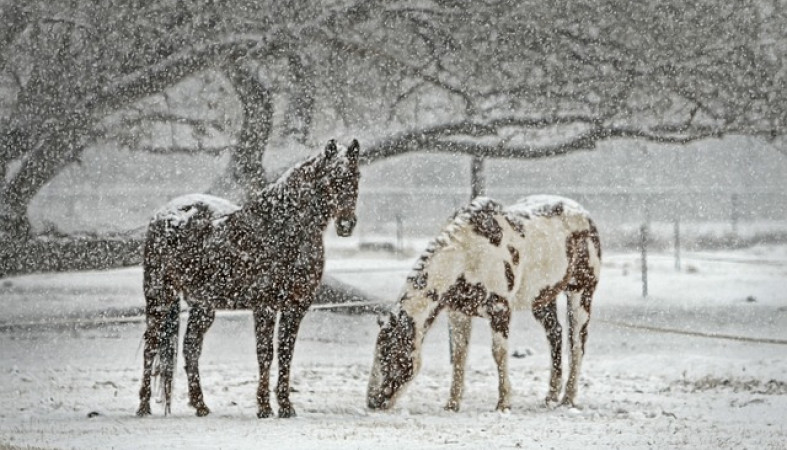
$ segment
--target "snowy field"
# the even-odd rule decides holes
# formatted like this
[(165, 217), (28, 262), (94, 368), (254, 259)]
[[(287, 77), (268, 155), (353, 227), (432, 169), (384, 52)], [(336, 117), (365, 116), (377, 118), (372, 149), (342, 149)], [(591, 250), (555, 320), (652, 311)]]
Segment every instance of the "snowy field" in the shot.
[[(642, 299), (638, 256), (633, 253), (607, 253), (591, 322), (577, 408), (546, 408), (542, 402), (547, 390), (548, 356), (545, 335), (529, 313), (515, 314), (511, 340), (512, 410), (507, 415), (494, 412), (497, 390), (488, 326), (476, 320), (469, 358), (466, 393), (460, 413), (445, 413), (450, 371), (445, 316), (438, 319), (426, 341), (423, 370), (392, 412), (369, 412), (365, 407), (365, 391), (377, 326), (375, 316), (314, 310), (307, 315), (296, 348), (292, 399), (299, 415), (293, 419), (256, 419), (255, 395), (257, 372), (250, 313), (220, 314), (207, 337), (201, 365), (206, 401), (213, 413), (198, 419), (188, 406), (184, 370), (177, 373), (172, 416), (164, 417), (162, 404), (153, 403), (153, 417), (135, 418), (142, 362), (140, 321), (92, 326), (57, 325), (43, 326), (33, 324), (113, 315), (143, 307), (140, 268), (100, 272), (32, 275), (0, 279), (0, 449), (32, 448), (87, 449), (188, 448), (192, 449), (299, 448), (642, 448), (786, 448), (787, 431), (787, 245), (720, 252), (684, 253), (680, 272), (666, 253), (651, 256), (648, 299)], [(373, 254), (352, 254), (346, 250), (335, 251), (328, 263), (328, 273), (379, 298), (394, 300), (413, 259)]]

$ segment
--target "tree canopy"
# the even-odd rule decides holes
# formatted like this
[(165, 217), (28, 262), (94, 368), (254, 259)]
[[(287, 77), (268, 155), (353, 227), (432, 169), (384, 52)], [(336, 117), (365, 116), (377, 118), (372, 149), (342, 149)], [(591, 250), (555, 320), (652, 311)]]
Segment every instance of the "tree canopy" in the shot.
[[(137, 0), (114, 2), (0, 0), (0, 70), (0, 159), (5, 176), (0, 192), (2, 227), (6, 233), (27, 234), (26, 206), (40, 188), (89, 146), (117, 139), (134, 150), (203, 151), (207, 137), (221, 134), (233, 152), (231, 173), (249, 193), (265, 183), (262, 155), (272, 138), (283, 137), (301, 143), (335, 128), (350, 130), (365, 142), (363, 156), (366, 163), (411, 151), (442, 151), (494, 157), (537, 158), (593, 148), (602, 140), (632, 138), (678, 144), (736, 133), (768, 139), (786, 153), (787, 93), (787, 0), (629, 2), (618, 0), (491, 1), (449, 0), (417, 1), (290, 1)], [(178, 124), (197, 137), (167, 146), (143, 146), (135, 137), (141, 124)], [(206, 98), (195, 111), (162, 107), (154, 101), (178, 85), (202, 76), (195, 94)], [(21, 163), (11, 174), (8, 167), (13, 160)]]

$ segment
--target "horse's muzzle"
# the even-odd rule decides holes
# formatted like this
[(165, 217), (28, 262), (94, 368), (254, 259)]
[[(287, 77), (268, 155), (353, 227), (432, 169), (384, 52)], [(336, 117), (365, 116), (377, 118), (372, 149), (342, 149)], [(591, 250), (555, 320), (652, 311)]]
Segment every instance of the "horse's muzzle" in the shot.
[(357, 221), (356, 215), (349, 218), (340, 218), (336, 219), (335, 224), (337, 234), (341, 237), (347, 237), (351, 235), (353, 231)]
[(367, 405), (369, 409), (374, 410), (387, 410), (391, 406), (389, 401), (384, 399), (382, 395), (377, 395), (368, 398)]

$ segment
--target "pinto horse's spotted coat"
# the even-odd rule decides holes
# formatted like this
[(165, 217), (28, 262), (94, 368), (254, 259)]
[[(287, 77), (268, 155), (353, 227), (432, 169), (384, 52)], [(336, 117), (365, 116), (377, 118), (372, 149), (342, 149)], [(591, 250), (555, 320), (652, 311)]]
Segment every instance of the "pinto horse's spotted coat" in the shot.
[(210, 413), (203, 399), (198, 366), (204, 335), (214, 321), (216, 309), (249, 309), (253, 312), (259, 373), (257, 393), (258, 417), (270, 417), (273, 413), (269, 399), (269, 376), (274, 350), (274, 330), (278, 314), (278, 377), (276, 391), (280, 417), (292, 417), (296, 413), (289, 400), (290, 368), (299, 325), (313, 298), (321, 279), (324, 265), (323, 233), (332, 219), (340, 236), (349, 236), (354, 229), (359, 177), (359, 145), (355, 140), (347, 149), (331, 140), (323, 151), (292, 168), (276, 182), (264, 188), (260, 195), (240, 207), (219, 198), (203, 195), (193, 195), (177, 199), (160, 210), (149, 224), (144, 252), (144, 286), (147, 326), (144, 337), (144, 362), (138, 416), (150, 415), (151, 376), (160, 375), (164, 389), (165, 411), (169, 410), (178, 336), (180, 297), (191, 306), (183, 347), (189, 392), (189, 403), (200, 417)]
[(510, 386), (507, 367), (507, 343), (512, 310), (530, 309), (545, 329), (551, 352), (552, 365), (547, 402), (557, 401), (562, 382), (562, 329), (557, 317), (556, 297), (564, 291), (568, 297), (568, 320), (571, 363), (562, 403), (573, 404), (585, 345), (592, 297), (598, 280), (601, 263), (601, 249), (597, 230), (587, 212), (573, 200), (552, 196), (530, 196), (507, 208), (488, 198), (480, 197), (457, 212), (449, 224), (420, 257), (408, 279), (402, 294), (378, 336), (367, 399), (370, 408), (390, 408), (419, 370), (421, 347), (425, 334), (441, 310), (448, 309), (452, 343), (453, 377), (447, 409), (458, 410), (463, 390), (464, 369), (470, 333), (471, 317), (484, 317), (490, 320), (493, 333), (493, 355), (498, 368), (499, 396), (497, 409), (510, 409)]

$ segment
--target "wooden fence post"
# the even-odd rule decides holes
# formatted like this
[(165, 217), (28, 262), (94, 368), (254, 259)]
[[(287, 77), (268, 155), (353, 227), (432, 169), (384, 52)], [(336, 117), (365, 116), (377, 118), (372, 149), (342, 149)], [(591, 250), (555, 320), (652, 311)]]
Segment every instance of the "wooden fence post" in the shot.
[(680, 253), (680, 220), (677, 216), (674, 222), (674, 243), (675, 265), (675, 269), (679, 272), (681, 268)]
[(643, 224), (640, 229), (640, 237), (641, 259), (641, 267), (642, 289), (642, 297), (645, 298), (648, 296), (647, 265), (647, 255), (648, 233), (648, 228), (647, 224)]
[(400, 255), (403, 253), (403, 219), (401, 214), (396, 214), (395, 218), (396, 222), (396, 247), (395, 252)]
[(739, 209), (739, 198), (738, 194), (731, 194), (731, 217), (732, 232), (737, 238), (738, 231)]
[(477, 156), (473, 156), (471, 163), (471, 200), (480, 195), (484, 195), (485, 191), (484, 164), (484, 158)]

